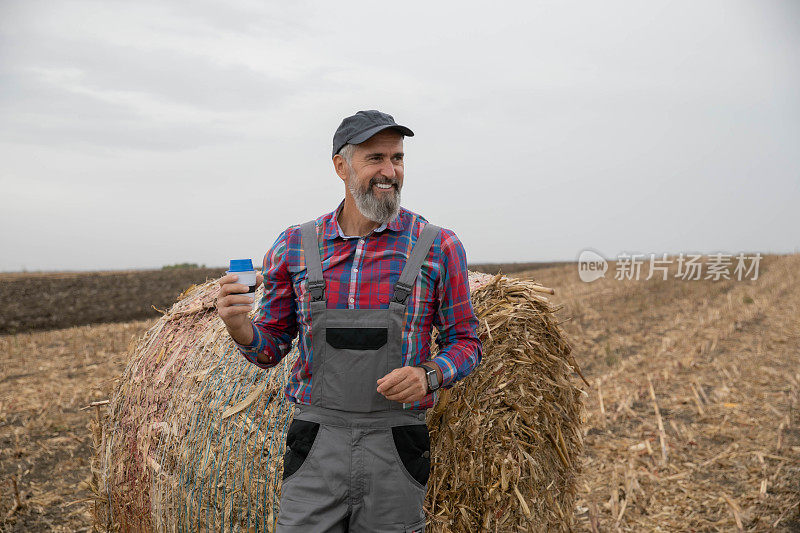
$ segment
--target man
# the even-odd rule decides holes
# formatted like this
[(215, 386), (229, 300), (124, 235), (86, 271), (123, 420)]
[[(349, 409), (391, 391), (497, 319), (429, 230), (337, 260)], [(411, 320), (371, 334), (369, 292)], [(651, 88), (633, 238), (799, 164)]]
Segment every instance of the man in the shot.
[[(423, 507), (430, 467), (430, 442), (424, 411), (435, 404), (439, 388), (447, 388), (470, 373), (481, 360), (482, 348), (470, 299), (464, 248), (454, 232), (427, 223), (425, 218), (399, 206), (404, 177), (403, 138), (414, 133), (385, 113), (370, 109), (344, 119), (333, 137), (333, 166), (345, 185), (345, 198), (333, 212), (283, 231), (263, 259), (264, 294), (255, 322), (248, 319), (249, 306), (233, 305), (253, 301), (233, 274), (223, 277), (216, 307), (243, 356), (262, 369), (276, 365), (289, 351), (295, 335), (300, 332), (300, 352), (285, 390), (287, 398), (295, 404), (293, 420), (288, 430), (277, 532), (422, 532), (425, 525)], [(430, 334), (434, 325), (438, 331), (439, 354), (431, 359)]]

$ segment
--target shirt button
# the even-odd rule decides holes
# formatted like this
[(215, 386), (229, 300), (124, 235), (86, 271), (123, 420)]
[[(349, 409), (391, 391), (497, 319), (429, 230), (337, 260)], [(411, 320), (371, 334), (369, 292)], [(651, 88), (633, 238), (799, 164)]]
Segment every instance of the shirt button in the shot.
[(350, 300), (349, 301), (350, 303), (354, 303), (354, 298), (352, 297), (348, 299)]
[(358, 272), (358, 268), (353, 268), (353, 272)]

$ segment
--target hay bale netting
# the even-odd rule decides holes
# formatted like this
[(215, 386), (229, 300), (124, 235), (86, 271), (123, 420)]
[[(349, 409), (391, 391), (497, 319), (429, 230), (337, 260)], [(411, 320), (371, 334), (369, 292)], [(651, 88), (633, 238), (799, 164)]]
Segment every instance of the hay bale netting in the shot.
[[(248, 363), (236, 350), (214, 308), (218, 285), (215, 281), (189, 288), (169, 311), (131, 347), (129, 361), (106, 413), (95, 429), (95, 525), (102, 529), (129, 531), (273, 531), (278, 509), (285, 435), (291, 418), (291, 404), (284, 399), (284, 387), (297, 356), (297, 343), (279, 365), (266, 371)], [(483, 361), (476, 371), (440, 396), (437, 406), (428, 412), (434, 460), (426, 505), (430, 531), (442, 532), (571, 530), (581, 439), (581, 394), (571, 375), (577, 369), (565, 339), (538, 283), (470, 272), (473, 306), (481, 324), (479, 332), (484, 344)]]

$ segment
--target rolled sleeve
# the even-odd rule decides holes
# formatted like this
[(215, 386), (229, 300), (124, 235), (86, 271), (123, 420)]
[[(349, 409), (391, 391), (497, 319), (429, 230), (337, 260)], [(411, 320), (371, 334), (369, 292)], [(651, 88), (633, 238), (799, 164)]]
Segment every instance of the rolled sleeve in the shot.
[[(264, 288), (256, 316), (252, 323), (253, 331), (253, 342), (248, 345), (236, 344), (237, 349), (252, 364), (265, 369), (275, 366), (291, 349), (292, 343), (297, 334), (297, 311), (291, 277), (286, 264), (286, 229), (281, 233), (264, 257), (262, 272), (264, 279)], [(258, 362), (259, 355), (267, 362)]]
[(480, 362), (482, 355), (482, 344), (477, 335), (478, 322), (471, 304), (466, 256), (462, 243), (451, 230), (442, 229), (442, 267), (437, 288), (438, 296), (438, 309), (434, 319), (434, 325), (438, 331), (436, 342), (440, 350), (433, 360), (442, 371), (442, 388), (448, 388), (471, 373)]

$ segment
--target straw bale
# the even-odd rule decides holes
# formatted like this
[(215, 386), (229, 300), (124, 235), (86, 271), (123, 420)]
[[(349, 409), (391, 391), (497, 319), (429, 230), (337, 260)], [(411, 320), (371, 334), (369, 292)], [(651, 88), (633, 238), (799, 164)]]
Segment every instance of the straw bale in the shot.
[[(278, 511), (285, 435), (293, 409), (282, 393), (297, 355), (297, 342), (282, 362), (267, 371), (250, 364), (236, 350), (214, 308), (218, 286), (214, 281), (188, 288), (168, 312), (129, 349), (130, 358), (105, 415), (98, 418), (93, 469), (97, 479), (94, 511), (97, 528), (115, 531), (273, 531)], [(581, 450), (581, 393), (571, 376), (578, 369), (541, 284), (530, 281), (470, 272), (470, 289), (484, 347), (483, 363), (468, 377), (440, 394), (435, 408), (428, 411), (433, 463), (426, 503), (430, 532), (571, 530)]]
[(581, 417), (582, 413), (581, 393), (569, 377), (579, 369), (570, 353), (570, 346), (556, 322), (554, 311), (534, 281), (512, 279), (497, 275), (491, 282), (472, 292), (473, 307), (480, 322), (484, 356), (481, 364), (469, 377), (442, 394), (428, 417), (435, 463), (432, 470), (428, 496), (430, 522), (434, 531), (558, 531), (571, 529), (576, 485), (582, 447)]

